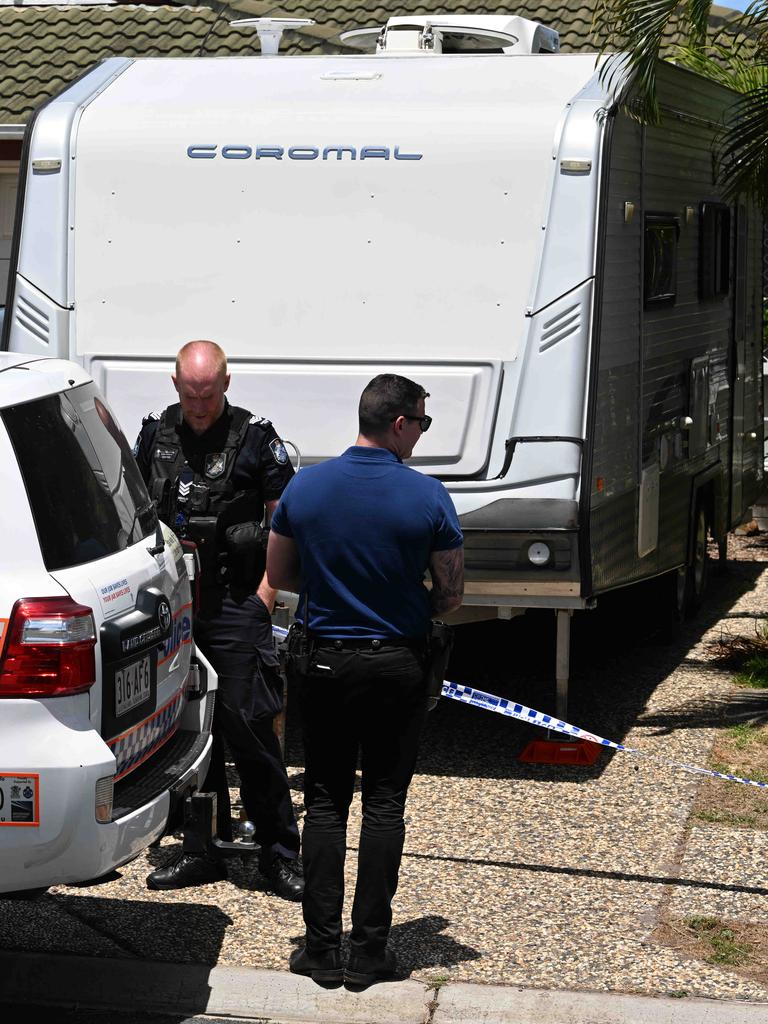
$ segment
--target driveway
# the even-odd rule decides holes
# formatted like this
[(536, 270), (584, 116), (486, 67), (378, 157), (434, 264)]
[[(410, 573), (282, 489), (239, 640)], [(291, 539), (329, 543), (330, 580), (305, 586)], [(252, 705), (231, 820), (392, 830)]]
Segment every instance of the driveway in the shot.
[[(430, 984), (467, 981), (511, 986), (768, 1001), (768, 986), (658, 944), (652, 935), (663, 916), (705, 915), (762, 924), (768, 920), (767, 833), (714, 827), (688, 817), (700, 781), (695, 776), (625, 754), (606, 752), (592, 769), (522, 765), (516, 758), (533, 731), (511, 720), (444, 700), (430, 717), (408, 807), (408, 831), (391, 937), (405, 977)], [(767, 712), (762, 692), (737, 693), (727, 673), (713, 665), (708, 643), (724, 629), (749, 631), (768, 608), (768, 543), (762, 538), (731, 538), (727, 571), (712, 579), (711, 596), (702, 614), (671, 639), (658, 619), (653, 591), (638, 588), (576, 618), (569, 720), (601, 735), (637, 747), (661, 760), (705, 765), (719, 724)], [(146, 874), (179, 844), (170, 837), (109, 879), (88, 887), (59, 886), (37, 902), (0, 900), (0, 949), (286, 971), (288, 955), (302, 937), (301, 909), (266, 892), (255, 863), (231, 861), (229, 881), (175, 893), (151, 893), (143, 886)], [(555, 616), (545, 613), (464, 628), (451, 676), (544, 710), (553, 710), (552, 655)], [(297, 811), (301, 816), (302, 768), (298, 726), (289, 713), (288, 760)], [(351, 887), (356, 857), (359, 803), (350, 822), (348, 863)]]

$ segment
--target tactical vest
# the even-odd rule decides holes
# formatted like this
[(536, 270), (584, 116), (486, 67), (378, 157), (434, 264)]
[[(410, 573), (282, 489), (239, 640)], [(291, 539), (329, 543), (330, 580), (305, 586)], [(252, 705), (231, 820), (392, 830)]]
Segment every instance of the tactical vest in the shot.
[(237, 456), (244, 443), (251, 418), (249, 411), (229, 405), (230, 425), (223, 447), (198, 454), (202, 464), (193, 468), (185, 456), (177, 428), (182, 424), (181, 406), (177, 403), (167, 408), (161, 416), (150, 456), (150, 495), (156, 503), (160, 517), (180, 538), (196, 541), (201, 560), (203, 586), (229, 584), (255, 588), (264, 570), (264, 554), (260, 522), (264, 511), (261, 489), (236, 490), (231, 479)]

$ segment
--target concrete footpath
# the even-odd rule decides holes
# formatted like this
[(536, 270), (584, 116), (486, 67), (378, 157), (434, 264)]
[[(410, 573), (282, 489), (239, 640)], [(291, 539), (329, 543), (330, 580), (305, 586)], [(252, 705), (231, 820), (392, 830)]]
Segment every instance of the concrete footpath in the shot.
[(609, 993), (561, 991), (450, 982), (434, 988), (412, 980), (378, 984), (360, 992), (318, 986), (309, 979), (275, 971), (72, 956), (5, 952), (0, 953), (0, 1007), (47, 1006), (135, 1012), (221, 1015), (234, 1018), (252, 1018), (276, 1024), (542, 1024), (767, 1024), (768, 1003), (664, 998)]

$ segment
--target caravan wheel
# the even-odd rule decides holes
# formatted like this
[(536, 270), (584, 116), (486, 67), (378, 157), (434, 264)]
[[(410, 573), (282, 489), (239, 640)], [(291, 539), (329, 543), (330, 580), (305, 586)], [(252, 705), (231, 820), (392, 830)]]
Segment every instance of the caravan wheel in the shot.
[(683, 621), (687, 613), (689, 602), (689, 566), (682, 566), (670, 574), (670, 587), (672, 594), (672, 614), (675, 621), (679, 623)]
[(705, 507), (698, 507), (695, 522), (695, 531), (692, 562), (689, 568), (689, 582), (690, 604), (691, 611), (699, 610), (705, 594), (709, 570), (709, 560), (707, 540), (709, 529), (709, 520)]
[(673, 621), (679, 624), (688, 616), (693, 614), (700, 608), (705, 594), (710, 564), (707, 546), (707, 540), (709, 529), (709, 518), (705, 506), (700, 506), (697, 510), (694, 522), (695, 535), (691, 562), (672, 571), (663, 577), (665, 589), (665, 605)]

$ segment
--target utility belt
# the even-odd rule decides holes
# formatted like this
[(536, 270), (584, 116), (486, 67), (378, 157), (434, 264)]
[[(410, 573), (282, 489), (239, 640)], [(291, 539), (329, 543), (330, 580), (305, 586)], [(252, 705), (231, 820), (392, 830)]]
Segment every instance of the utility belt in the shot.
[(322, 651), (337, 653), (360, 651), (368, 651), (373, 652), (395, 646), (400, 647), (412, 646), (412, 642), (396, 641), (390, 642), (386, 640), (366, 638), (354, 639), (334, 639), (313, 634), (295, 622), (290, 627), (282, 652), (282, 660), (286, 672), (294, 672), (300, 675), (308, 675), (312, 667), (316, 654)]
[(454, 640), (453, 629), (440, 621), (432, 621), (430, 634), (424, 637), (380, 639), (367, 638), (335, 639), (319, 636), (295, 622), (291, 625), (285, 642), (280, 649), (281, 666), (285, 672), (304, 676), (308, 676), (313, 667), (316, 654), (321, 651), (326, 652), (382, 651), (395, 648), (410, 648), (419, 656), (425, 658), (425, 677), (428, 710), (433, 710), (440, 696)]
[(216, 516), (201, 516), (191, 515), (180, 530), (184, 539), (194, 541), (197, 545), (200, 556), (203, 586), (222, 585), (255, 589), (265, 570), (267, 545), (269, 529), (256, 522), (238, 523), (221, 530)]

